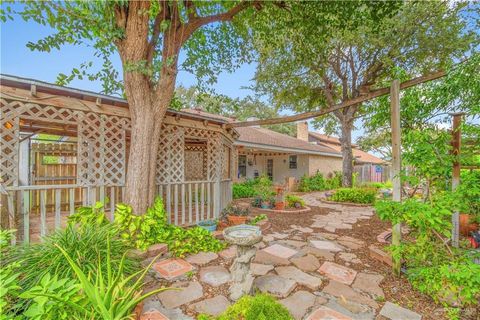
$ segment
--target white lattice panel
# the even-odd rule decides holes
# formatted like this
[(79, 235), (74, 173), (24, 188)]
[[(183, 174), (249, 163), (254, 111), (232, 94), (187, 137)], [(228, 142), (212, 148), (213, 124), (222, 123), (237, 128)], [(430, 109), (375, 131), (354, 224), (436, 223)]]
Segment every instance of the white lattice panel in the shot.
[(104, 185), (123, 185), (125, 181), (126, 163), (126, 144), (124, 124), (123, 119), (115, 116), (108, 116), (110, 117), (103, 116), (104, 144), (104, 160), (103, 164), (104, 176)]
[(205, 156), (206, 150), (185, 150), (185, 179), (188, 181), (197, 181), (206, 179), (206, 169), (205, 160), (206, 160)]
[(14, 186), (18, 185), (18, 155), (20, 134), (19, 129), (19, 119), (17, 116), (16, 108), (18, 104), (14, 102), (8, 102), (1, 98), (0, 123), (0, 152), (1, 156), (0, 161), (0, 178), (3, 184), (7, 186), (14, 185)]

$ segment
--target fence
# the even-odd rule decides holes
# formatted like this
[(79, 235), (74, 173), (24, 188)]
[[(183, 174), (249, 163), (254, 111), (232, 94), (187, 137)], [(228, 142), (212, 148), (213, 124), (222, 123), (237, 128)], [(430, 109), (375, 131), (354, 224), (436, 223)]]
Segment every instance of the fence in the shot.
[[(26, 243), (37, 241), (52, 231), (65, 226), (69, 215), (73, 214), (78, 207), (92, 205), (97, 201), (105, 202), (105, 212), (113, 222), (116, 203), (122, 202), (124, 198), (124, 186), (100, 186), (84, 187), (72, 184), (70, 185), (49, 185), (9, 187), (3, 190), (7, 205), (8, 219), (8, 228), (17, 230), (17, 239)], [(179, 183), (165, 183), (157, 186), (157, 194), (163, 197), (169, 223), (186, 226), (195, 224), (201, 221), (218, 218), (222, 209), (231, 201), (231, 180), (222, 181), (195, 181)], [(33, 198), (38, 199), (38, 213), (32, 209)], [(54, 204), (48, 205), (47, 199), (51, 200)]]
[(362, 184), (372, 182), (386, 182), (387, 180), (391, 180), (391, 170), (390, 166), (384, 165), (365, 164), (361, 165), (354, 165), (354, 172), (356, 175), (357, 183)]

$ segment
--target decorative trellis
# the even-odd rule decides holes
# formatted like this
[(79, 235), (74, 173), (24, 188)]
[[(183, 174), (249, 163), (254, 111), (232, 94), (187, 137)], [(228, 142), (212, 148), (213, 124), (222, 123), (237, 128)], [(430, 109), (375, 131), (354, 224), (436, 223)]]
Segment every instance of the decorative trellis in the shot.
[(205, 144), (197, 145), (185, 144), (185, 177), (186, 181), (195, 181), (206, 180), (207, 176), (207, 165), (206, 161), (207, 157), (207, 147), (206, 142)]
[(8, 102), (1, 98), (0, 123), (0, 152), (1, 156), (0, 161), (0, 180), (2, 180), (5, 185), (11, 185), (18, 186), (18, 172), (19, 136), (20, 136), (19, 129), (19, 120), (17, 116), (16, 107), (17, 103), (13, 102)]

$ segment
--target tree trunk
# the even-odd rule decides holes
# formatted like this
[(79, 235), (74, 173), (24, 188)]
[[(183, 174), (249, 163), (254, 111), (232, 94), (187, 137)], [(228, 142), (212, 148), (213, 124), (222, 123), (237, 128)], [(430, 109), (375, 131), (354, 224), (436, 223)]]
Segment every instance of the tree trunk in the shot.
[(155, 183), (156, 167), (156, 163), (158, 151), (162, 119), (157, 119), (152, 109), (144, 106), (141, 112), (137, 113), (137, 117), (132, 117), (132, 122), (131, 141), (127, 171), (125, 197), (124, 202), (131, 205), (135, 214), (143, 214), (153, 201), (155, 194), (156, 187)]
[(344, 119), (341, 123), (341, 137), (340, 137), (342, 157), (343, 158), (342, 167), (342, 187), (352, 187), (353, 183), (353, 156), (352, 147), (351, 136), (353, 125), (351, 120), (344, 121)]

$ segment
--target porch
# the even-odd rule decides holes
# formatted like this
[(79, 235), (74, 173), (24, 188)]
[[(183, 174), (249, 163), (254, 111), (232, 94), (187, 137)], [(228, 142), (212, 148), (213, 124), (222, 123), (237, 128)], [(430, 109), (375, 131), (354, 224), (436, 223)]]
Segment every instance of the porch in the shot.
[[(62, 87), (2, 76), (0, 126), (0, 144), (2, 156), (0, 163), (1, 222), (3, 227), (18, 229), (17, 239), (25, 242), (34, 241), (65, 224), (68, 216), (80, 206), (93, 205), (97, 201), (105, 202), (105, 210), (112, 220), (115, 205), (124, 199), (126, 172), (130, 146), (130, 120), (128, 106), (125, 100)], [(156, 194), (163, 197), (170, 222), (179, 225), (191, 225), (203, 220), (216, 218), (231, 199), (231, 184), (236, 154), (233, 149), (234, 131), (225, 129), (223, 120), (169, 110), (162, 126), (162, 133), (157, 161)]]

